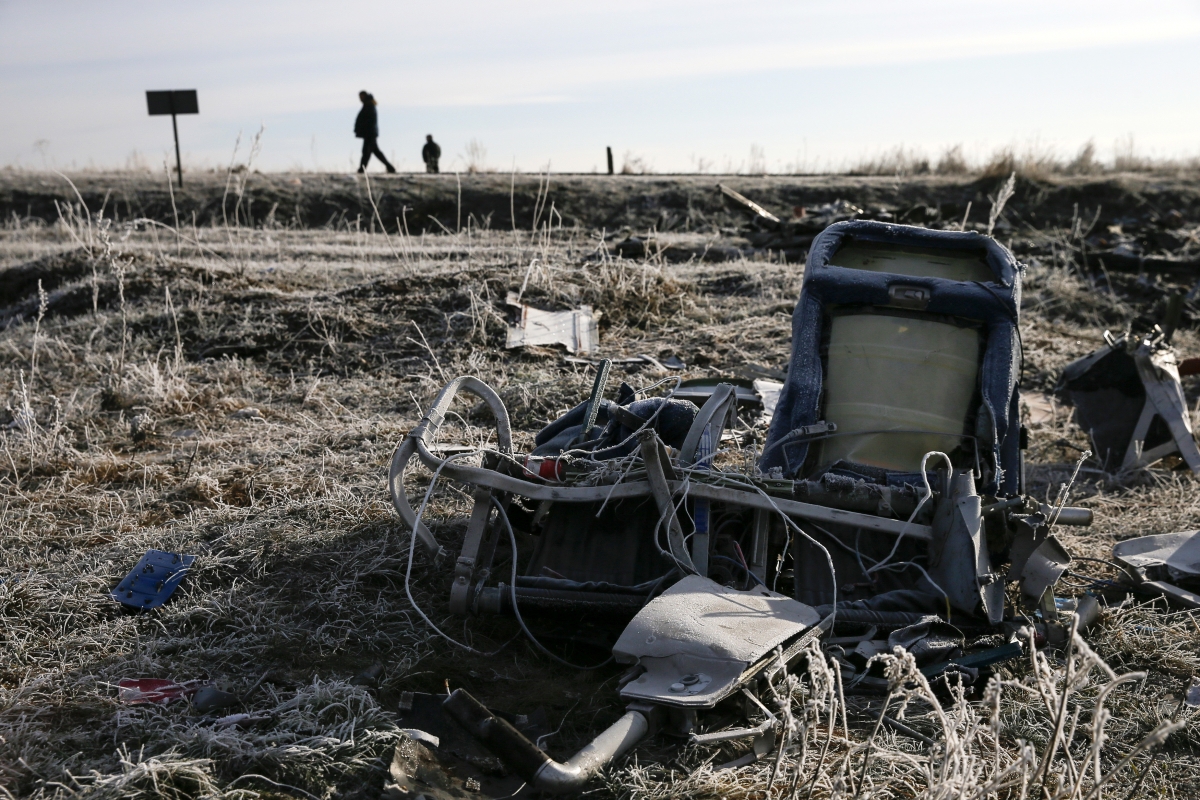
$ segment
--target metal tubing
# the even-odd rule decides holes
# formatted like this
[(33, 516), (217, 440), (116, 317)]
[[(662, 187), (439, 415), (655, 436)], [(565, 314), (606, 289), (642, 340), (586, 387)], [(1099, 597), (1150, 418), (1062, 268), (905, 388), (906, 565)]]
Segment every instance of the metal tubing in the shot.
[(563, 765), (550, 759), (539, 769), (532, 782), (536, 789), (556, 794), (577, 793), (592, 777), (616, 758), (626, 752), (645, 736), (649, 729), (649, 722), (641, 712), (630, 710)]
[(183, 184), (181, 162), (179, 140), (176, 119), (176, 113), (171, 112), (175, 147), (177, 159), (177, 168), (179, 184), (180, 188), (183, 188)]
[[(416, 514), (409, 503), (403, 489), (403, 475), (414, 454), (425, 463), (434, 465), (430, 469), (437, 469), (445, 463), (444, 472), (454, 478), (454, 465), (429, 453), (425, 439), (434, 440), (450, 406), (460, 390), (464, 390), (482, 399), (493, 413), (497, 424), (498, 448), (502, 454), (512, 455), (511, 429), (506, 408), (498, 394), (484, 382), (472, 376), (461, 376), (447, 384), (438, 395), (433, 404), (418, 424), (399, 444), (391, 459), (388, 487), (394, 507), (411, 529), (416, 525)], [(432, 554), (444, 556), (444, 549), (439, 546), (431, 531), (422, 523), (415, 532)], [(480, 470), (489, 474), (497, 474), (487, 470)], [(478, 485), (487, 485), (475, 480)]]
[(556, 794), (577, 793), (595, 774), (638, 742), (650, 729), (645, 714), (630, 709), (621, 718), (565, 763), (555, 762), (506, 721), (498, 718), (463, 689), (456, 689), (443, 704), (446, 711), (470, 733), (537, 790)]
[(1072, 526), (1089, 526), (1093, 523), (1094, 515), (1091, 509), (1076, 507), (1063, 507), (1055, 517), (1055, 507), (1042, 503), (1039, 508), (1040, 512), (1048, 518), (1052, 519), (1055, 525)]
[[(410, 528), (417, 518), (403, 491), (403, 475), (414, 454), (431, 470), (441, 469), (442, 474), (451, 479), (505, 492), (511, 492), (533, 500), (560, 502), (600, 502), (652, 495), (650, 484), (645, 481), (608, 485), (580, 487), (552, 486), (515, 478), (490, 469), (461, 465), (446, 461), (429, 451), (427, 442), (434, 439), (450, 405), (460, 389), (476, 395), (486, 402), (497, 420), (498, 448), (505, 456), (512, 453), (511, 429), (507, 412), (499, 395), (484, 382), (471, 376), (461, 376), (446, 385), (419, 424), (405, 438), (394, 453), (389, 473), (389, 488), (394, 507)], [(927, 541), (932, 539), (931, 526), (781, 498), (769, 497), (750, 488), (738, 489), (690, 481), (688, 488), (690, 496), (744, 507), (781, 512), (789, 516), (830, 524), (844, 525)], [(416, 533), (431, 551), (437, 553), (441, 548), (423, 523)], [(682, 483), (668, 478), (668, 489), (672, 496), (682, 489)]]
[[(930, 526), (780, 498), (764, 496), (749, 488), (739, 489), (700, 483), (692, 479), (688, 487), (688, 495), (724, 502), (731, 505), (782, 512), (787, 515), (832, 524), (845, 525), (928, 541), (933, 537)], [(643, 481), (608, 485), (573, 487), (538, 484), (508, 476), (489, 469), (449, 464), (443, 470), (443, 474), (455, 480), (513, 493), (535, 500), (548, 500), (558, 502), (600, 502), (651, 495), (649, 484)], [(416, 453), (429, 469), (436, 469), (443, 461), (428, 450), (423, 441), (417, 441)], [(682, 489), (682, 481), (667, 481), (672, 494)]]

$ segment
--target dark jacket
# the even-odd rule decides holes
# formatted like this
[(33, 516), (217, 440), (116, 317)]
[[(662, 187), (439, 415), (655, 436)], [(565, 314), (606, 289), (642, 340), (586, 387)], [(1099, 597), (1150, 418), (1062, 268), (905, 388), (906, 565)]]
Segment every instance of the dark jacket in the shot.
[(427, 142), (422, 149), (422, 153), (423, 161), (427, 163), (431, 161), (435, 161), (441, 157), (441, 147), (434, 142)]
[(364, 104), (355, 121), (354, 131), (356, 138), (378, 138), (379, 135), (376, 106), (372, 103), (364, 103)]

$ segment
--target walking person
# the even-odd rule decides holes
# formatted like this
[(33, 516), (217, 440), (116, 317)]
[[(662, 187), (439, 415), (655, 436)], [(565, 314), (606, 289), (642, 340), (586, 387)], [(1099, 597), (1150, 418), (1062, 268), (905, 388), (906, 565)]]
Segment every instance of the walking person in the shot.
[(423, 147), (422, 152), (422, 157), (426, 165), (427, 173), (433, 173), (435, 174), (439, 172), (439, 161), (441, 153), (441, 148), (433, 139), (432, 134), (426, 136), (426, 143)]
[(369, 92), (361, 91), (359, 97), (363, 104), (362, 108), (356, 118), (354, 130), (356, 137), (363, 139), (362, 155), (358, 172), (363, 174), (372, 154), (376, 156), (384, 165), (388, 173), (395, 173), (395, 169), (379, 148), (377, 142), (379, 134), (376, 104), (376, 100)]

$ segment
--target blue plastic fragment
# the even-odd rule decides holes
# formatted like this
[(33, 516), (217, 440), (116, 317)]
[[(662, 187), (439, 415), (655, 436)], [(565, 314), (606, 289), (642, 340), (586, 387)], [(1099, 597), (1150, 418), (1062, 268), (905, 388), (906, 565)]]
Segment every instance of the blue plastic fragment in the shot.
[(146, 552), (132, 571), (111, 592), (112, 597), (120, 603), (133, 608), (150, 609), (159, 607), (170, 597), (185, 576), (189, 567), (195, 560), (196, 556), (179, 554), (152, 549)]

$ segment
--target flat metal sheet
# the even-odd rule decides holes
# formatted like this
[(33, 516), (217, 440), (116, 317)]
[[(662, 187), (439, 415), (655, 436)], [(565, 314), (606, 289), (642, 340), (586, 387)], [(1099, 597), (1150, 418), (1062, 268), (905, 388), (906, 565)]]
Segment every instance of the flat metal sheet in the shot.
[(546, 345), (563, 344), (569, 353), (590, 353), (596, 350), (598, 339), (597, 324), (591, 307), (586, 305), (579, 308), (565, 311), (545, 311), (520, 303), (515, 293), (509, 293), (507, 303), (520, 309), (520, 318), (517, 324), (508, 328), (506, 349), (530, 345)]
[[(621, 697), (627, 701), (646, 701), (679, 707), (708, 708), (736, 690), (745, 669), (746, 662), (723, 659), (706, 659), (682, 654), (663, 658), (642, 658), (640, 664), (647, 670), (622, 688)], [(690, 685), (684, 685), (684, 679), (696, 681)]]
[(758, 660), (776, 646), (818, 623), (821, 619), (816, 610), (786, 596), (758, 587), (748, 591), (738, 591), (697, 575), (690, 574), (643, 608), (622, 633), (614, 647), (614, 656), (619, 663), (635, 663), (643, 657), (660, 658), (683, 654), (712, 659), (726, 659), (748, 663)]
[(1042, 597), (1046, 590), (1054, 585), (1066, 571), (1072, 559), (1054, 535), (1049, 535), (1029, 557), (1022, 573), (1022, 590), (1027, 596), (1036, 600)]
[(616, 662), (640, 664), (646, 671), (623, 688), (620, 695), (627, 700), (642, 700), (682, 707), (710, 707), (736, 689), (749, 667), (762, 661), (776, 647), (812, 629), (822, 621), (816, 610), (785, 596), (760, 588), (742, 592), (698, 575), (690, 575), (644, 607), (622, 633), (613, 650)]
[(1142, 573), (1148, 568), (1164, 566), (1173, 580), (1200, 576), (1200, 531), (1187, 531), (1141, 537), (1120, 542), (1113, 547), (1113, 556), (1117, 561)]

